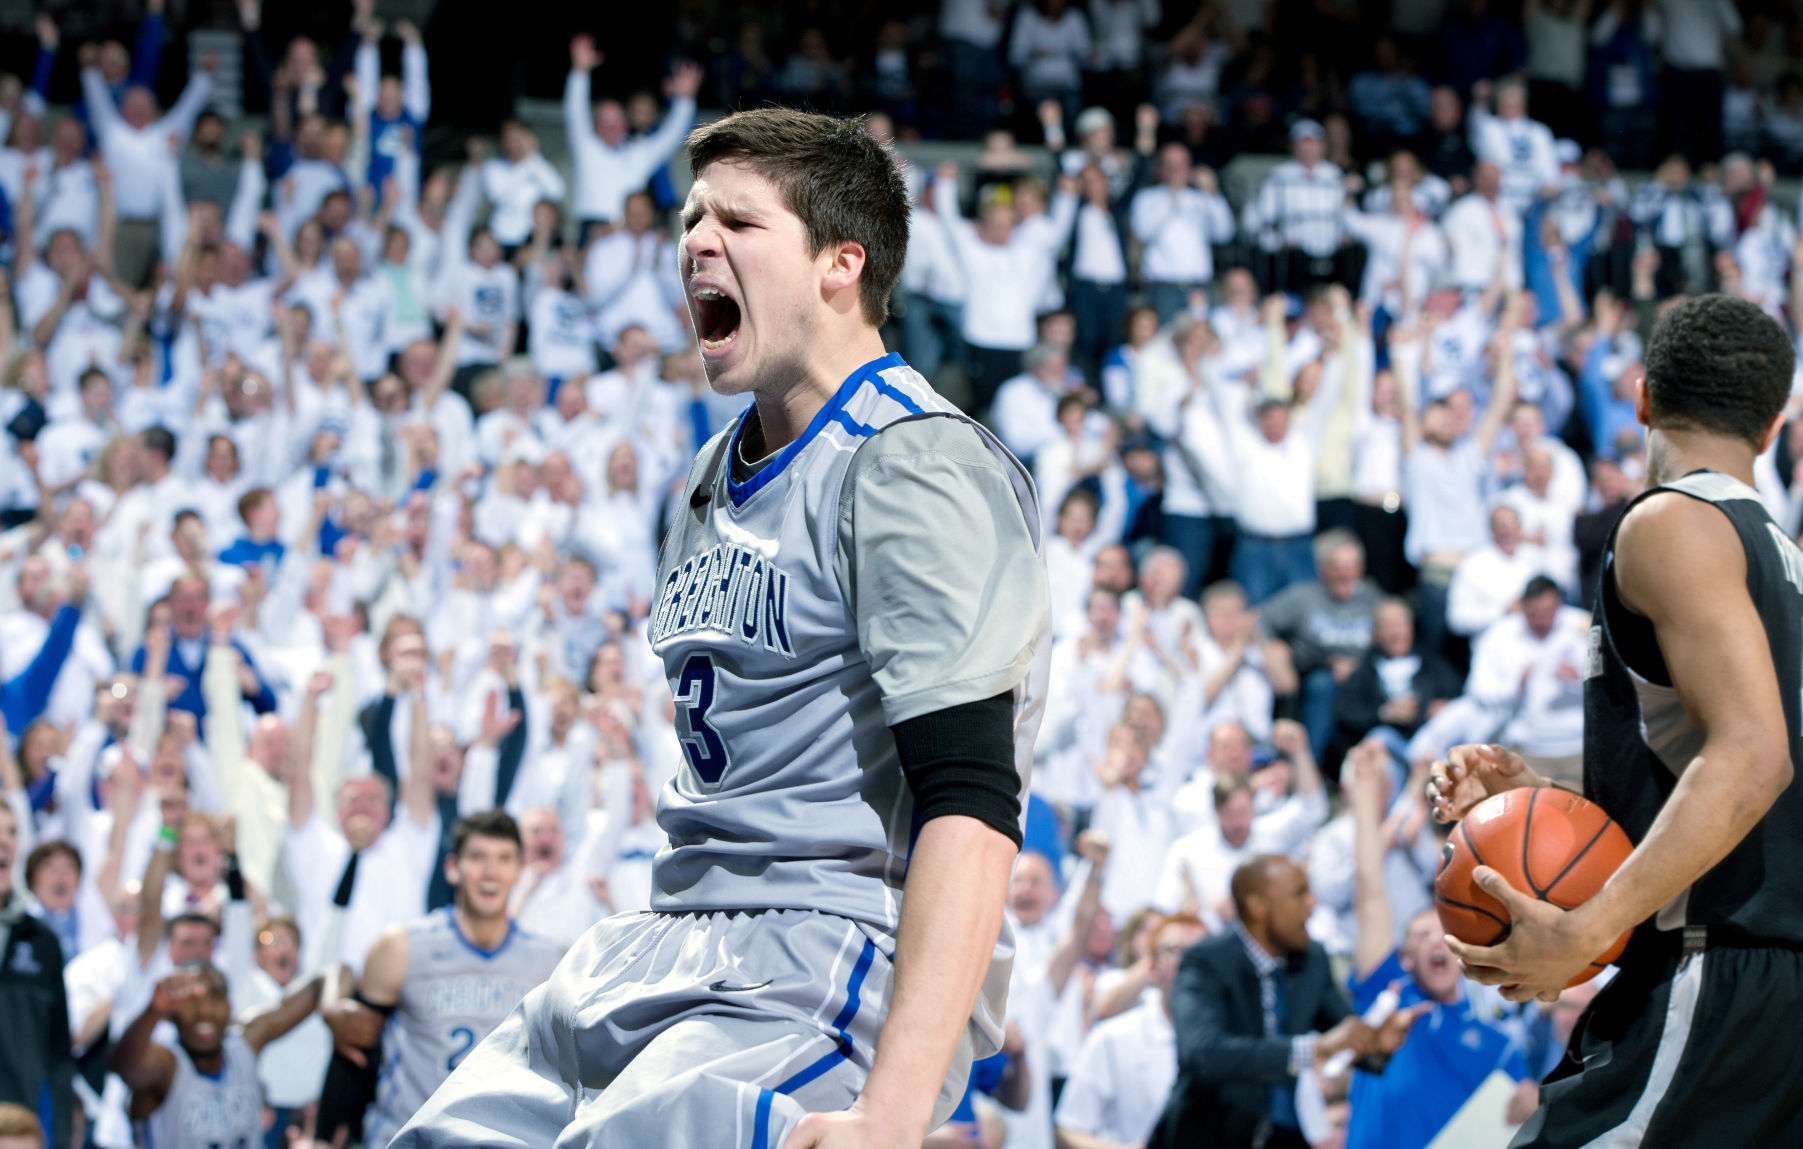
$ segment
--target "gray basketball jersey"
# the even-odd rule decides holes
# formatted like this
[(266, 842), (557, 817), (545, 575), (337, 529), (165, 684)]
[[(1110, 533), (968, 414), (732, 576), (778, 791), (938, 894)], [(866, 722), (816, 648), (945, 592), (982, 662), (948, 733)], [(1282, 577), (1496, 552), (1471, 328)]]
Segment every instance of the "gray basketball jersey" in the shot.
[(144, 1149), (255, 1149), (262, 1144), (263, 1091), (257, 1076), (257, 1056), (237, 1029), (227, 1031), (223, 1043), (223, 1065), (217, 1078), (199, 1072), (179, 1044), (170, 1048), (176, 1062), (176, 1073), (163, 1103), (143, 1123)]
[[(914, 834), (913, 805), (890, 730), (899, 702), (883, 695), (884, 664), (916, 650), (969, 649), (993, 633), (1004, 647), (977, 660), (994, 669), (963, 683), (937, 685), (947, 698), (972, 701), (1014, 691), (1018, 758), (1024, 796), (1048, 656), (1036, 494), (1026, 471), (993, 436), (942, 398), (898, 356), (888, 355), (854, 372), (798, 438), (743, 484), (733, 481), (730, 464), (749, 412), (709, 443), (696, 460), (679, 514), (664, 541), (648, 638), (669, 673), (686, 760), (659, 797), (658, 820), (671, 839), (654, 864), (653, 908), (672, 912), (792, 907), (835, 914), (894, 932)], [(854, 461), (881, 431), (919, 445), (921, 466), (935, 465), (937, 441), (964, 453), (993, 491), (998, 462), (1013, 496), (999, 514), (1024, 516), (1025, 526), (995, 519), (968, 524), (968, 533), (1019, 540), (1006, 586), (998, 586), (989, 559), (962, 560), (955, 546), (975, 547), (981, 539), (952, 539), (929, 572), (909, 572), (917, 601), (889, 603), (875, 569), (853, 594), (842, 545)], [(933, 624), (946, 613), (977, 624), (952, 634)], [(905, 718), (953, 703), (941, 702), (903, 710)]]
[(374, 1100), (365, 1119), (366, 1144), (372, 1149), (382, 1149), (474, 1047), (508, 1016), (530, 990), (544, 982), (562, 956), (562, 947), (512, 925), (506, 939), (493, 951), (481, 951), (460, 932), (449, 906), (410, 924), (407, 966), (400, 999), (382, 1034), (382, 1061)]

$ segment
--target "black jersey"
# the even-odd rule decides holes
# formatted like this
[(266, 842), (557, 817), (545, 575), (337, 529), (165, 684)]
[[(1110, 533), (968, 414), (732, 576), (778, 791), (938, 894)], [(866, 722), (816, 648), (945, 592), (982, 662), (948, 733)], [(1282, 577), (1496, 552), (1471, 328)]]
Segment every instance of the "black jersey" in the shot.
[[(1619, 822), (1636, 845), (1644, 838), (1684, 769), (1702, 747), (1703, 738), (1683, 709), (1648, 621), (1623, 607), (1613, 577), (1615, 537), (1612, 531), (1601, 574), (1585, 672), (1584, 792)], [(1794, 779), (1761, 822), (1720, 863), (1656, 914), (1654, 924), (1663, 931), (1690, 925), (1720, 926), (1749, 937), (1803, 945), (1803, 779)], [(1754, 489), (1723, 473), (1700, 470), (1640, 496), (1669, 490), (1712, 504), (1732, 522), (1746, 554), (1748, 590), (1763, 623), (1781, 694), (1793, 764), (1803, 757), (1803, 553), (1777, 524)]]

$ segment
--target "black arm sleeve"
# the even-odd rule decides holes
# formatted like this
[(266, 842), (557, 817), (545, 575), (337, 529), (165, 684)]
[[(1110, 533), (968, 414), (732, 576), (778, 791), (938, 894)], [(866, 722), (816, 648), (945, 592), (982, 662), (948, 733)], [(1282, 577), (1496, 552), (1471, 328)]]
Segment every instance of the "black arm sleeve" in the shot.
[[(329, 1060), (318, 1103), (316, 1126), (319, 1139), (331, 1143), (340, 1129), (347, 1130), (346, 1145), (363, 1141), (363, 1116), (375, 1098), (378, 1078), (382, 1060), (382, 1041), (379, 1036), (376, 1043), (365, 1050), (366, 1064), (359, 1067), (335, 1048)], [(387, 1017), (395, 1011), (396, 1005), (373, 1003), (358, 992), (352, 996), (358, 1003)]]
[(335, 1049), (328, 1063), (317, 1109), (316, 1130), (319, 1139), (331, 1144), (340, 1128), (347, 1132), (346, 1145), (361, 1142), (363, 1138), (363, 1117), (370, 1104), (374, 1102), (381, 1063), (381, 1044), (379, 1040), (377, 1045), (365, 1051), (367, 1062), (359, 1067)]
[(1014, 758), (1014, 708), (1012, 691), (986, 700), (958, 705), (910, 719), (892, 727), (903, 771), (914, 796), (917, 822), (922, 825), (934, 818), (957, 814), (976, 818), (1010, 839), (1017, 847), (1022, 843), (1020, 778)]

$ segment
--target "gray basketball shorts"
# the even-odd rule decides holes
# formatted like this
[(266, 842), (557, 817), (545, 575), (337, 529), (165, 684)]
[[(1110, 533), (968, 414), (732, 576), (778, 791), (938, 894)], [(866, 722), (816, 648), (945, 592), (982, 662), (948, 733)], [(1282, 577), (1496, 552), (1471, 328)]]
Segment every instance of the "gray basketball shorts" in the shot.
[[(806, 1112), (846, 1109), (864, 1086), (888, 1007), (893, 982), (893, 939), (873, 926), (810, 910), (702, 914), (640, 913), (605, 918), (579, 939), (549, 978), (468, 1056), (396, 1137), (392, 1149), (454, 1146), (625, 1149), (777, 1149)], [(973, 1048), (968, 1028), (935, 1107), (935, 1126), (948, 1116), (965, 1089)]]

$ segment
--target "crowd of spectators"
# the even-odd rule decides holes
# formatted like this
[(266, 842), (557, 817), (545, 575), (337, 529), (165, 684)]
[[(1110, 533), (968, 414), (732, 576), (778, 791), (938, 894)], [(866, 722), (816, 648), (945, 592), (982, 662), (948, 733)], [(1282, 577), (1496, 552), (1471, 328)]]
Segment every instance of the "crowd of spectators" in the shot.
[[(379, 931), (449, 902), (442, 862), (456, 817), (502, 807), (525, 827), (521, 926), (566, 944), (601, 915), (645, 908), (660, 833), (651, 808), (683, 755), (667, 681), (644, 636), (658, 536), (695, 451), (741, 408), (706, 388), (676, 273), (673, 160), (698, 111), (778, 100), (861, 112), (880, 138), (983, 137), (973, 162), (906, 165), (917, 204), (889, 336), (910, 363), (989, 425), (1035, 472), (1045, 521), (1054, 667), (1008, 914), (1018, 938), (1007, 1071), (951, 1134), (1021, 1147), (1142, 1145), (1161, 1113), (1273, 1123), (1296, 1143), (1422, 1147), (1493, 1072), (1511, 1078), (1510, 1115), (1527, 1113), (1587, 991), (1525, 1010), (1462, 980), (1428, 911), (1439, 841), (1419, 798), (1424, 767), (1456, 742), (1503, 740), (1552, 777), (1577, 779), (1589, 597), (1612, 526), (1646, 475), (1635, 397), (1647, 333), (1669, 301), (1699, 290), (1739, 293), (1803, 330), (1803, 243), (1772, 191), (1803, 157), (1803, 87), (1777, 23), (1719, 0), (1533, 0), (1506, 19), (1484, 1), (1399, 3), (1375, 23), (1358, 6), (958, 0), (871, 21), (831, 3), (726, 27), (685, 8), (662, 94), (595, 91), (591, 76), (630, 45), (571, 39), (559, 166), (521, 120), (443, 164), (421, 152), (434, 94), (425, 35), (359, 0), (342, 44), (266, 43), (257, 3), (239, 5), (247, 95), (269, 115), (252, 131), (213, 109), (213, 58), (198, 57), (171, 107), (157, 106), (165, 16), (150, 0), (136, 40), (71, 44), (43, 17), (31, 80), (0, 77), (0, 364), (0, 715), (0, 994), (15, 1037), (0, 1052), (1, 1138), (35, 1115), (55, 1145), (134, 1143), (108, 1053), (171, 968), (215, 954), (241, 1014), (328, 965), (357, 971)], [(1361, 1011), (1391, 988), (1435, 1013), (1382, 1073), (1247, 1055), (1180, 961), (1202, 939), (1324, 958)], [(272, 1143), (309, 1124), (331, 1039), (314, 1021), (262, 1051)], [(1795, 422), (1760, 463), (1761, 495), (1794, 533), (1803, 442)], [(81, 102), (51, 110), (47, 78), (74, 52)], [(1278, 153), (1242, 190), (1222, 170), (1251, 153)], [(1269, 1008), (1249, 1036), (1292, 1036)], [(1349, 1050), (1346, 1022), (1316, 1036)]]

